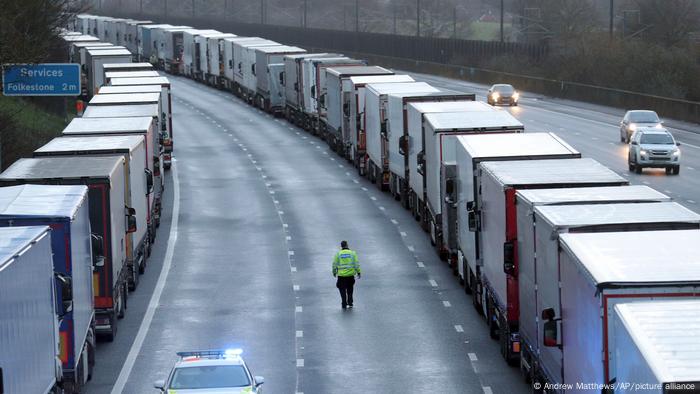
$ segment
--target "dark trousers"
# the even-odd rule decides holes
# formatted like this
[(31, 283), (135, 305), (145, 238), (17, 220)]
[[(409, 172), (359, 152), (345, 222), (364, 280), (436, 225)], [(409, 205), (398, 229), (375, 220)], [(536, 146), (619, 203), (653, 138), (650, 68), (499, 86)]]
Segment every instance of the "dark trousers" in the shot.
[(348, 305), (353, 305), (353, 288), (355, 281), (354, 276), (337, 276), (337, 282), (336, 287), (339, 289), (341, 297), (342, 306), (345, 307)]

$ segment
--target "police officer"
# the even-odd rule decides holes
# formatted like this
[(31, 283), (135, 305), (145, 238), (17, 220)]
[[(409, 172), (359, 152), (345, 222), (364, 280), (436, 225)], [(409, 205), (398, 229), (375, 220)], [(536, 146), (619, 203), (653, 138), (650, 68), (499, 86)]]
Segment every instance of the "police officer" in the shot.
[(344, 310), (346, 307), (353, 308), (353, 288), (355, 281), (355, 274), (359, 280), (361, 276), (359, 261), (355, 251), (349, 249), (347, 241), (341, 241), (341, 249), (334, 257), (332, 267), (333, 276), (337, 278), (336, 287), (339, 289), (341, 297), (341, 305)]

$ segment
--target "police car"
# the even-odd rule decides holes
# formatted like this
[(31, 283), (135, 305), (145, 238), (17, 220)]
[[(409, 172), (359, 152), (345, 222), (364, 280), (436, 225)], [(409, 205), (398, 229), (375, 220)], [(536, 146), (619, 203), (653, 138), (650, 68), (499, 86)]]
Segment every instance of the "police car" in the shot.
[(240, 349), (229, 349), (227, 350), (214, 350), (183, 352), (177, 352), (179, 358), (169, 375), (168, 379), (156, 381), (153, 386), (166, 394), (228, 394), (251, 393), (262, 394), (261, 386), (264, 382), (263, 377), (253, 376), (241, 356), (242, 352)]

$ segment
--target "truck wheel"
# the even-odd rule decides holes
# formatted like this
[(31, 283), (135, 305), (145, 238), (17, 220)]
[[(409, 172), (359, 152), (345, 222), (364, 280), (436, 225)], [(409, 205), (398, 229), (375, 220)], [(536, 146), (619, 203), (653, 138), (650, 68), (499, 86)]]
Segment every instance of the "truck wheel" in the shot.
[(638, 164), (636, 164), (635, 167), (635, 173), (637, 174), (641, 174), (642, 172), (643, 167)]
[(499, 332), (500, 330), (496, 321), (494, 317), (492, 302), (486, 293), (486, 311), (487, 321), (489, 328), (489, 336), (495, 340), (499, 339)]
[(139, 281), (139, 275), (138, 268), (135, 264), (130, 267), (132, 280), (129, 284), (129, 289), (130, 291), (134, 291), (137, 289)]
[(122, 286), (122, 290), (120, 292), (120, 300), (118, 303), (117, 312), (117, 316), (119, 319), (124, 318), (127, 305), (127, 298), (126, 294), (128, 293)]
[(680, 172), (680, 165), (677, 165), (673, 167), (673, 173), (674, 175), (678, 175)]
[(105, 339), (109, 342), (113, 342), (116, 336), (117, 332), (117, 320), (116, 315), (117, 314), (113, 313), (109, 320), (110, 322), (110, 331), (105, 334)]

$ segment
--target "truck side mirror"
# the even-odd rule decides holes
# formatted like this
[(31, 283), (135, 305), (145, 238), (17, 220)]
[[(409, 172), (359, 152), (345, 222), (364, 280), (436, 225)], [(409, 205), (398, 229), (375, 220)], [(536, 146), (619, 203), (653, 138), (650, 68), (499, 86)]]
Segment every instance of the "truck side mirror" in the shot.
[(165, 380), (158, 380), (154, 382), (154, 388), (158, 389), (162, 391), (164, 390), (165, 382)]
[(446, 194), (451, 195), (453, 194), (454, 190), (454, 180), (452, 179), (448, 179), (447, 181), (446, 179), (445, 188)]
[(408, 150), (408, 141), (407, 136), (401, 136), (399, 139), (399, 152), (400, 154), (405, 156), (407, 154)]
[(130, 207), (126, 207), (127, 229), (127, 233), (133, 233), (137, 231), (136, 211), (135, 209)]
[(515, 245), (512, 241), (508, 241), (504, 243), (503, 251), (504, 253), (504, 271), (507, 275), (511, 275), (511, 276), (515, 275)]
[(380, 133), (382, 137), (386, 138), (387, 134), (387, 122), (385, 121), (380, 123)]
[(146, 194), (151, 194), (153, 191), (154, 180), (152, 171), (149, 169), (145, 169), (146, 178), (147, 192)]
[(555, 312), (553, 308), (547, 308), (542, 311), (541, 316), (544, 322), (543, 329), (543, 343), (545, 347), (562, 347), (558, 343), (558, 322), (560, 319), (555, 319)]
[(56, 282), (60, 289), (62, 302), (61, 309), (61, 315), (65, 315), (73, 310), (73, 304), (72, 283), (71, 278), (66, 276), (59, 273), (54, 273)]
[(468, 215), (468, 228), (470, 232), (476, 232), (477, 230), (477, 219), (475, 207), (475, 203), (472, 201), (470, 201), (466, 203), (466, 208)]
[(104, 266), (104, 260), (105, 262), (104, 254), (103, 241), (103, 237), (93, 233), (91, 236), (92, 256), (93, 268), (94, 272), (99, 267)]
[(417, 162), (418, 166), (417, 171), (419, 174), (424, 175), (425, 170), (425, 166), (424, 151), (422, 151), (418, 153), (417, 158)]

